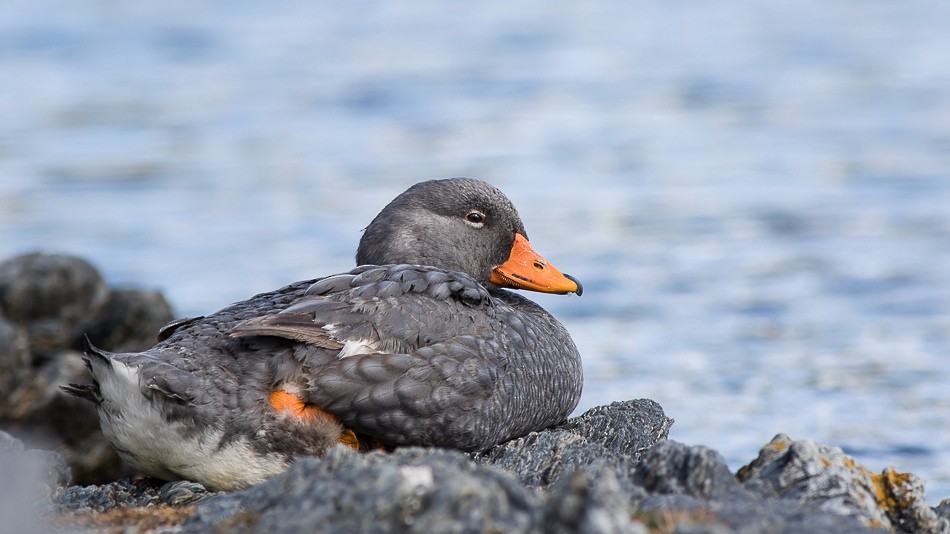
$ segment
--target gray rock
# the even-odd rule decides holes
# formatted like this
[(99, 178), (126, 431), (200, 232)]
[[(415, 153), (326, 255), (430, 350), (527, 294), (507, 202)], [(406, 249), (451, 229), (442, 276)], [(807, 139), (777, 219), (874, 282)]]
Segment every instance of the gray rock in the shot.
[(84, 383), (90, 381), (78, 349), (82, 335), (87, 333), (103, 348), (110, 350), (141, 350), (155, 343), (157, 330), (172, 318), (169, 305), (159, 293), (130, 289), (111, 291), (96, 269), (86, 261), (72, 256), (36, 253), (17, 257), (0, 263), (0, 387), (6, 393), (0, 397), (0, 426), (33, 445), (61, 450), (70, 464), (76, 482), (82, 484), (110, 481), (131, 474), (122, 464), (109, 443), (102, 437), (96, 412), (91, 404), (64, 394), (59, 386), (68, 383)]
[(740, 470), (737, 476), (748, 489), (764, 496), (785, 498), (803, 504), (814, 504), (818, 507), (836, 514), (859, 517), (867, 523), (890, 524), (885, 511), (878, 507), (874, 484), (869, 475), (839, 448), (818, 445), (808, 440), (794, 441), (784, 434), (780, 434), (761, 450), (757, 459)]
[(46, 504), (60, 492), (70, 478), (69, 469), (62, 457), (54, 452), (26, 449), (23, 443), (6, 432), (0, 431), (0, 478), (4, 483), (0, 490), (0, 517), (2, 521), (0, 529), (6, 532), (31, 533), (47, 532), (48, 528), (42, 521), (43, 515), (48, 511)]
[(842, 532), (864, 532), (872, 530), (864, 524), (852, 518), (802, 506), (790, 506), (778, 499), (757, 494), (742, 487), (729, 470), (720, 454), (702, 446), (687, 446), (674, 441), (663, 441), (645, 453), (635, 472), (634, 480), (650, 494), (638, 502), (635, 517), (644, 522), (653, 530), (685, 532), (797, 532), (806, 533), (835, 531)]
[[(51, 451), (26, 448), (22, 441), (8, 433), (0, 430), (0, 460), (6, 464), (8, 469), (15, 469), (16, 465), (21, 463), (36, 466), (38, 469), (31, 469), (36, 476), (32, 477), (24, 477), (24, 480), (37, 480), (43, 489), (43, 493), (47, 496), (58, 494), (60, 489), (65, 488), (71, 479), (70, 468), (61, 454)], [(15, 480), (15, 477), (6, 478), (0, 476), (0, 480)]]
[(53, 502), (55, 512), (75, 512), (83, 514), (108, 512), (128, 508), (163, 506), (182, 507), (203, 501), (217, 494), (207, 490), (200, 484), (188, 481), (179, 481), (164, 483), (149, 478), (121, 479), (104, 485), (72, 486), (65, 489)]
[(633, 470), (641, 454), (658, 441), (666, 438), (673, 420), (665, 416), (661, 407), (652, 400), (641, 399), (614, 403), (594, 408), (560, 426), (501, 444), (482, 454), (474, 457), (480, 462), (513, 472), (527, 487), (542, 488), (577, 470), (596, 472), (605, 468), (613, 471), (619, 482), (627, 492), (634, 493), (638, 491), (632, 482)]
[(96, 346), (113, 352), (138, 352), (146, 350), (156, 343), (158, 330), (173, 319), (171, 307), (160, 292), (135, 289), (120, 289), (112, 291), (93, 324), (88, 329), (86, 333)]
[(661, 494), (682, 494), (703, 499), (725, 499), (748, 498), (735, 477), (729, 470), (722, 456), (717, 452), (702, 446), (689, 447), (674, 441), (662, 441), (647, 452), (642, 460), (636, 467), (633, 481), (650, 493)]
[(465, 454), (446, 450), (406, 448), (390, 454), (374, 453), (361, 455), (337, 446), (325, 459), (302, 458), (286, 473), (242, 492), (216, 497), (199, 506), (194, 516), (182, 528), (182, 532), (205, 532), (215, 529), (233, 532), (302, 532), (327, 530), (357, 532), (519, 532), (536, 531), (541, 519), (540, 495), (520, 484), (510, 473), (473, 463)]
[[(650, 532), (759, 533), (869, 532), (881, 530), (940, 532), (949, 505), (933, 510), (924, 505), (922, 488), (907, 476), (887, 471), (873, 476), (838, 450), (780, 437), (765, 448), (757, 461), (742, 470), (741, 481), (731, 474), (719, 454), (707, 448), (664, 440), (644, 449), (652, 437), (665, 435), (668, 420), (653, 402), (634, 401), (597, 408), (558, 427), (510, 442), (476, 458), (459, 452), (436, 449), (409, 448), (360, 455), (340, 446), (324, 459), (302, 458), (287, 472), (241, 492), (209, 494), (198, 483), (178, 482), (161, 486), (145, 481), (122, 481), (104, 486), (66, 489), (56, 510), (84, 515), (70, 526), (89, 531), (105, 528), (189, 532), (221, 531), (282, 533), (317, 530), (389, 532), (445, 531), (450, 532)], [(870, 484), (883, 489), (882, 497), (866, 502), (865, 483), (833, 471), (836, 464), (871, 477)], [(616, 432), (626, 432), (627, 440), (616, 439)], [(632, 429), (628, 421), (638, 420), (639, 430)], [(884, 518), (879, 524), (868, 517)]]
[(779, 434), (761, 450), (757, 459), (740, 470), (737, 476), (745, 488), (758, 494), (793, 502), (800, 507), (828, 512), (838, 516), (856, 518), (869, 527), (882, 527), (908, 532), (950, 532), (950, 523), (926, 505), (922, 484), (916, 476), (887, 469), (879, 474), (872, 473), (836, 447), (818, 445), (808, 440), (792, 440), (784, 434)]
[(572, 474), (563, 477), (549, 488), (547, 500), (544, 505), (540, 532), (551, 533), (591, 532), (606, 533), (647, 533), (647, 529), (643, 524), (634, 520), (631, 514), (630, 495), (623, 490), (613, 470), (604, 466), (598, 468), (576, 471)]
[(950, 520), (950, 499), (943, 499), (939, 504), (934, 510), (938, 517), (946, 520)]
[[(22, 369), (29, 369), (32, 364), (28, 339), (24, 330), (0, 315), (0, 387), (4, 391), (9, 391), (16, 383), (15, 374)], [(0, 409), (2, 409), (2, 403), (0, 403)]]
[(53, 254), (34, 253), (13, 258), (0, 264), (0, 314), (26, 329), (29, 340), (30, 349), (34, 357), (44, 357), (63, 348), (72, 347), (93, 321), (108, 298), (109, 289), (96, 268), (83, 259), (72, 256)]
[(68, 487), (56, 502), (57, 511), (69, 511), (81, 513), (101, 513), (123, 508), (146, 507), (155, 505), (159, 503), (159, 486), (152, 481), (144, 479), (124, 479), (104, 485), (74, 486)]

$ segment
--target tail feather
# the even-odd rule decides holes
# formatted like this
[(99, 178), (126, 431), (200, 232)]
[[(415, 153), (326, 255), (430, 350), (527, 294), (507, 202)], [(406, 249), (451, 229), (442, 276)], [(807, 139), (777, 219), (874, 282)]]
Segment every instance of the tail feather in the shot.
[(83, 347), (85, 355), (83, 359), (85, 365), (93, 376), (93, 383), (89, 384), (76, 384), (72, 383), (59, 386), (63, 391), (72, 396), (90, 401), (97, 405), (101, 404), (102, 398), (99, 384), (95, 377), (93, 370), (92, 358), (109, 367), (113, 366), (107, 353), (94, 346), (88, 336), (84, 334), (83, 339)]
[(91, 369), (91, 359), (95, 359), (99, 362), (104, 364), (109, 367), (111, 367), (112, 363), (108, 352), (102, 350), (94, 346), (88, 336), (89, 335), (83, 335), (83, 350), (86, 356), (85, 360), (87, 365)]
[(97, 383), (89, 384), (75, 384), (71, 383), (66, 385), (59, 385), (60, 389), (72, 396), (90, 401), (97, 405), (101, 404), (102, 399), (99, 387)]

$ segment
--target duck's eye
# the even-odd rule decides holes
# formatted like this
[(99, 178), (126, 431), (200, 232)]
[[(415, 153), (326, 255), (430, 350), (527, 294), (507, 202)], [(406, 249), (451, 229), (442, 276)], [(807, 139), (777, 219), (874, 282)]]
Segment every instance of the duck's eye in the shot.
[(483, 213), (476, 210), (473, 210), (466, 214), (465, 219), (469, 224), (477, 228), (483, 227), (486, 217)]

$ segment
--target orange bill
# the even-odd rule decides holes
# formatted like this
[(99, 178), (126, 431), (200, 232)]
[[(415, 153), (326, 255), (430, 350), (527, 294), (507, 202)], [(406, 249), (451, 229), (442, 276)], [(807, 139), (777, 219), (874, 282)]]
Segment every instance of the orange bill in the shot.
[(517, 232), (509, 258), (506, 262), (493, 269), (490, 280), (494, 284), (503, 287), (561, 294), (571, 293), (582, 294), (583, 288), (579, 281), (571, 276), (562, 273), (532, 249), (527, 239)]

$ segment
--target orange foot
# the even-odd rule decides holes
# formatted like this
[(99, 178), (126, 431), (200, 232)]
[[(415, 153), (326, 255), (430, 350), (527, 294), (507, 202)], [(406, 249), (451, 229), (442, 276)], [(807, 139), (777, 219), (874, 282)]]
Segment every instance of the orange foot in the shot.
[[(269, 397), (269, 404), (279, 413), (284, 413), (307, 421), (311, 421), (320, 418), (339, 424), (339, 420), (333, 415), (323, 410), (315, 404), (308, 404), (298, 397), (283, 390), (274, 390)], [(358, 451), (364, 451), (384, 448), (383, 444), (374, 438), (366, 438), (361, 440), (359, 436), (351, 430), (341, 426), (343, 430), (337, 442)]]

